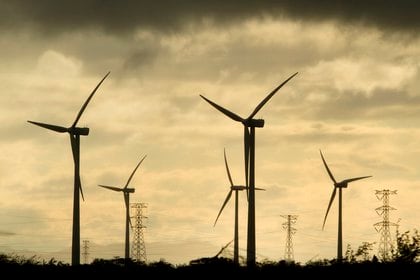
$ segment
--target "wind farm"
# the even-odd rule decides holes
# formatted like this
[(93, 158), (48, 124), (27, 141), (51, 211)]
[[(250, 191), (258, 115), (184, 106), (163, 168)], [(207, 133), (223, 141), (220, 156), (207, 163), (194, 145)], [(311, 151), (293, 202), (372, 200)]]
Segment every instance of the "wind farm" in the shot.
[[(234, 263), (234, 241), (215, 258), (221, 247), (234, 238), (235, 220), (235, 190), (220, 213), (231, 187), (222, 153), (224, 147), (233, 185), (245, 187), (238, 195), (238, 269), (255, 265), (257, 272), (263, 263), (281, 266), (288, 259), (282, 268), (339, 264), (368, 263), (400, 260), (397, 241), (408, 240), (411, 248), (416, 248), (413, 239), (420, 224), (420, 171), (419, 143), (420, 135), (420, 19), (417, 14), (420, 4), (406, 0), (378, 5), (369, 1), (357, 4), (342, 0), (339, 5), (326, 2), (244, 2), (239, 5), (228, 2), (183, 2), (167, 5), (139, 0), (125, 4), (94, 0), (73, 5), (55, 1), (45, 1), (32, 5), (18, 1), (0, 1), (0, 59), (0, 122), (2, 126), (0, 137), (0, 256), (19, 256), (71, 265), (78, 249), (76, 236), (80, 234), (80, 268), (107, 261), (125, 265), (143, 258), (145, 266), (180, 265), (205, 257), (212, 263)], [(126, 262), (126, 206), (122, 191), (105, 190), (97, 184), (122, 189), (134, 167), (145, 154), (149, 155), (130, 181), (129, 205), (147, 205), (131, 218), (133, 228), (129, 229), (130, 262)], [(299, 216), (293, 241), (293, 257), (285, 258), (286, 233), (280, 213)], [(347, 182), (339, 208), (339, 192), (325, 165), (339, 184), (347, 178), (373, 177)], [(111, 73), (101, 83), (73, 128), (73, 123), (89, 95), (110, 69)], [(136, 257), (132, 245), (145, 243), (147, 258)], [(339, 211), (341, 215), (341, 258), (338, 250), (338, 223)], [(389, 190), (399, 190), (395, 195), (377, 197), (377, 191), (387, 194)], [(298, 72), (271, 96), (272, 91), (296, 72)], [(265, 188), (266, 192), (257, 192), (256, 187)]]

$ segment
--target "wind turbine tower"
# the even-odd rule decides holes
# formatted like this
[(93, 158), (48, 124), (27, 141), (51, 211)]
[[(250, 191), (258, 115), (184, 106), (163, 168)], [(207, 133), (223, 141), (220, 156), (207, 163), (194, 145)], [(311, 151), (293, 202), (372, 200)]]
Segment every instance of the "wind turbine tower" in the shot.
[(146, 203), (132, 203), (131, 206), (135, 211), (134, 217), (135, 221), (133, 226), (134, 230), (132, 246), (131, 250), (132, 258), (137, 261), (147, 263), (146, 249), (145, 245), (143, 229), (147, 227), (143, 224), (143, 219), (146, 219), (147, 217), (143, 215), (143, 209), (146, 209), (147, 207)]
[(385, 189), (381, 190), (375, 190), (375, 194), (378, 200), (382, 200), (383, 204), (382, 206), (375, 209), (378, 215), (383, 217), (382, 221), (374, 224), (375, 230), (381, 234), (379, 245), (378, 254), (383, 262), (389, 261), (391, 257), (391, 252), (393, 248), (393, 242), (390, 231), (390, 226), (398, 226), (398, 224), (389, 221), (389, 214), (390, 210), (396, 210), (396, 208), (391, 207), (389, 204), (389, 196), (392, 195), (397, 194), (397, 190), (391, 190)]
[(292, 237), (296, 232), (297, 231), (293, 226), (296, 222), (298, 216), (296, 215), (281, 215), (281, 217), (285, 218), (287, 221), (282, 224), (284, 229), (287, 231), (285, 253), (284, 257), (287, 262), (291, 262), (294, 261), (294, 255)]
[(278, 86), (260, 102), (251, 114), (247, 118), (243, 118), (208, 99), (202, 95), (200, 95), (203, 99), (216, 109), (234, 121), (242, 123), (244, 127), (244, 148), (245, 170), (245, 179), (248, 197), (248, 214), (247, 237), (247, 266), (255, 266), (256, 262), (256, 245), (255, 222), (255, 128), (260, 128), (264, 127), (264, 119), (254, 119), (254, 117), (262, 108), (274, 95), (277, 91), (295, 76), (299, 73), (295, 73)]

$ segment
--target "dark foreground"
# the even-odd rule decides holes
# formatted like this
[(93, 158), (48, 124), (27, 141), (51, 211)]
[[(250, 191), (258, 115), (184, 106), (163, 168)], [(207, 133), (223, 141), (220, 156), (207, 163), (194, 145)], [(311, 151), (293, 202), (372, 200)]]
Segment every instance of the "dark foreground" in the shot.
[(365, 279), (369, 277), (376, 279), (397, 279), (403, 277), (407, 279), (419, 279), (420, 271), (420, 263), (382, 263), (378, 262), (352, 263), (344, 263), (340, 264), (331, 262), (317, 263), (303, 265), (283, 262), (258, 264), (253, 269), (242, 266), (235, 266), (230, 260), (219, 259), (215, 261), (179, 266), (174, 266), (163, 261), (147, 264), (119, 261), (110, 261), (100, 260), (88, 265), (73, 266), (59, 263), (0, 263), (0, 270), (2, 275), (13, 275), (13, 279), (20, 279), (19, 276), (29, 276), (36, 279), (41, 278), (46, 279), (50, 278), (57, 279), (80, 278), (84, 279), (102, 277), (106, 279), (113, 277), (120, 279), (126, 275), (131, 275), (140, 279), (174, 279), (187, 278), (206, 279), (210, 278), (217, 279), (225, 279), (233, 277), (233, 279), (268, 279), (285, 279), (289, 276), (299, 279)]

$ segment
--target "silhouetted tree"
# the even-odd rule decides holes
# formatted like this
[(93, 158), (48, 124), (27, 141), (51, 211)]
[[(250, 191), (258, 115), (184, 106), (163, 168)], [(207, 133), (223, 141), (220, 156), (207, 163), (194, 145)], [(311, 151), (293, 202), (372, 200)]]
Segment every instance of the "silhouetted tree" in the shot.
[(345, 255), (345, 256), (344, 260), (349, 263), (353, 263), (356, 262), (356, 257), (355, 257), (353, 249), (352, 249), (350, 244), (347, 244)]
[(373, 249), (373, 244), (374, 246), (375, 242), (369, 243), (371, 242), (363, 242), (362, 245), (359, 246), (355, 254), (355, 257), (358, 258), (358, 257), (361, 258), (361, 261), (368, 261), (370, 258), (369, 259), (370, 251), (374, 250)]
[(413, 235), (410, 236), (409, 230), (401, 234), (397, 230), (397, 247), (393, 254), (393, 260), (396, 262), (412, 263), (420, 261), (420, 235), (417, 229), (415, 229)]
[(350, 244), (347, 244), (347, 247), (344, 260), (349, 263), (365, 262), (370, 260), (369, 259), (370, 251), (374, 250), (373, 249), (373, 244), (374, 246), (375, 242), (369, 243), (371, 242), (364, 242), (360, 245), (356, 251), (355, 253)]

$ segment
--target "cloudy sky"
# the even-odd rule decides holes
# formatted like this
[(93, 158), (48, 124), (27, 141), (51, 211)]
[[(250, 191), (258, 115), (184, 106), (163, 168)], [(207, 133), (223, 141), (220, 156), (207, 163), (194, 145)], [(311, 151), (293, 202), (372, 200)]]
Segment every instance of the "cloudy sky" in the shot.
[[(256, 116), (265, 119), (265, 127), (256, 131), (256, 185), (267, 189), (257, 193), (256, 200), (257, 260), (278, 260), (284, 257), (286, 235), (281, 215), (298, 214), (294, 244), (295, 259), (303, 263), (311, 259), (333, 258), (336, 254), (337, 200), (333, 205), (323, 232), (321, 226), (333, 187), (318, 153), (321, 149), (337, 180), (366, 175), (373, 177), (350, 185), (343, 193), (344, 244), (350, 244), (355, 249), (363, 242), (378, 242), (380, 237), (372, 225), (382, 219), (374, 210), (382, 204), (375, 196), (375, 190), (390, 189), (399, 191), (389, 199), (396, 210), (390, 213), (391, 222), (399, 222), (401, 232), (419, 228), (420, 167), (420, 22), (417, 1), (278, 1), (114, 1), (0, 1), (0, 121), (4, 131), (0, 136), (0, 251), (43, 255), (66, 261), (70, 260), (73, 188), (73, 161), (68, 137), (30, 125), (27, 119), (70, 127), (88, 95), (107, 72), (111, 71), (79, 121), (79, 125), (90, 127), (90, 136), (81, 138), (81, 175), (85, 198), (81, 205), (81, 239), (91, 241), (90, 258), (122, 256), (124, 235), (124, 204), (122, 195), (99, 188), (98, 184), (122, 186), (141, 157), (148, 155), (130, 184), (137, 189), (130, 201), (147, 203), (145, 238), (148, 261), (163, 259), (173, 263), (186, 263), (192, 259), (214, 255), (224, 245), (233, 239), (233, 201), (227, 206), (215, 228), (213, 223), (229, 188), (223, 160), (223, 149), (226, 148), (234, 183), (244, 184), (242, 125), (227, 118), (200, 98), (201, 94), (246, 118), (269, 92), (295, 72), (300, 73), (283, 87)], [(245, 194), (240, 195), (240, 254), (246, 256), (246, 234), (247, 210)]]

